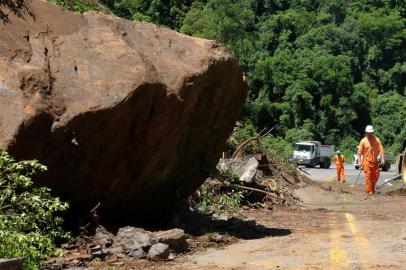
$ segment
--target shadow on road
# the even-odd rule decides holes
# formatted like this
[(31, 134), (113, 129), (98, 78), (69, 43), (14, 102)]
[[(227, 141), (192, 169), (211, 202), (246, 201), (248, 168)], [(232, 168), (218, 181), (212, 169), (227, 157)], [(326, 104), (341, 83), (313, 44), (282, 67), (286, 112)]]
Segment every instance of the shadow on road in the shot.
[(284, 228), (269, 228), (261, 224), (259, 224), (254, 220), (243, 220), (239, 218), (232, 217), (227, 220), (222, 220), (214, 219), (212, 216), (200, 215), (196, 213), (188, 213), (186, 217), (184, 216), (180, 219), (182, 222), (174, 225), (180, 228), (184, 229), (186, 233), (190, 234), (194, 236), (199, 236), (209, 232), (214, 233), (227, 234), (244, 240), (257, 239), (268, 237), (286, 236), (292, 233), (290, 229)]

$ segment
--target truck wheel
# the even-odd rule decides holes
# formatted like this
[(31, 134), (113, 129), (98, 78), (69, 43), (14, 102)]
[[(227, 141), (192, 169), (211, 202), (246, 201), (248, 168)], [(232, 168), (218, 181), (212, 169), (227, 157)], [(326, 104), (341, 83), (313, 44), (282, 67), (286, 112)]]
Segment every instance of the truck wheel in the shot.
[(310, 161), (309, 166), (308, 164), (308, 168), (315, 168), (316, 166), (314, 161)]
[(385, 163), (382, 167), (382, 171), (388, 171), (390, 167), (390, 164)]
[(330, 160), (326, 160), (325, 163), (325, 169), (329, 169), (331, 164), (331, 161)]
[(359, 168), (359, 166), (355, 166), (355, 169), (358, 170)]

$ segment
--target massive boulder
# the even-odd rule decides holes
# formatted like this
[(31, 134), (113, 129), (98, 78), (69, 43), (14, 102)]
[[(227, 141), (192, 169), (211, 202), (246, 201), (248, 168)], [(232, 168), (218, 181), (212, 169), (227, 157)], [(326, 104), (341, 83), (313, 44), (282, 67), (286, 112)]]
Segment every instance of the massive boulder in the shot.
[(98, 214), (117, 222), (130, 218), (140, 222), (163, 217), (178, 203), (198, 187), (218, 161), (226, 140), (230, 134), (246, 96), (246, 84), (236, 58), (232, 53), (214, 41), (190, 37), (152, 24), (133, 22), (95, 12), (80, 15), (64, 11), (58, 7), (41, 0), (28, 1), (30, 13), (22, 17), (10, 15), (7, 22), (0, 23), (0, 143), (2, 148), (8, 151), (18, 159), (37, 159), (48, 166), (48, 171), (36, 180), (36, 184), (50, 187), (54, 193), (71, 203), (73, 211), (87, 212), (100, 202)]

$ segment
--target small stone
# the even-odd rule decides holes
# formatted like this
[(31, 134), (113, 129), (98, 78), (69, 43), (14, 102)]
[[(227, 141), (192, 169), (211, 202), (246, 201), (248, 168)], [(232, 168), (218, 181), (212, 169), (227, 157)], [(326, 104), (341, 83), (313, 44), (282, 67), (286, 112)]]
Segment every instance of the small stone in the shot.
[(101, 250), (101, 246), (96, 244), (89, 244), (87, 247), (89, 253), (91, 253), (96, 251)]
[(50, 266), (50, 270), (60, 270), (64, 267), (62, 265), (58, 263), (55, 263)]
[(93, 257), (102, 258), (104, 254), (102, 251), (102, 250), (98, 251), (92, 253)]
[(101, 258), (105, 255), (100, 245), (93, 244), (89, 244), (87, 248), (88, 248), (88, 253), (94, 258)]
[(222, 242), (224, 237), (221, 235), (217, 233), (213, 233), (215, 234), (210, 235), (209, 239), (211, 240), (209, 241), (215, 242), (217, 243)]
[(175, 250), (176, 252), (180, 252), (184, 251), (188, 248), (188, 244), (186, 241), (186, 235), (182, 229), (175, 228), (175, 229), (168, 230), (164, 231), (160, 231), (156, 233), (155, 234), (157, 241), (161, 243), (167, 244), (169, 245), (171, 249)]
[(159, 243), (154, 245), (149, 249), (149, 251), (147, 257), (151, 259), (166, 259), (168, 258), (170, 253), (169, 250), (169, 245), (161, 243)]
[(105, 243), (105, 247), (111, 247), (114, 242), (112, 239), (107, 239)]
[(174, 260), (176, 258), (176, 254), (174, 253), (170, 253), (169, 258), (168, 256), (168, 260)]
[(112, 246), (115, 247), (122, 247), (125, 253), (127, 254), (134, 250), (142, 248), (142, 249), (147, 250), (154, 244), (156, 243), (156, 239), (153, 233), (139, 228), (131, 227), (126, 227), (120, 228), (118, 232), (115, 240)]
[(142, 249), (137, 249), (132, 251), (127, 255), (130, 256), (132, 258), (137, 259), (141, 259), (146, 257), (147, 256), (146, 252)]
[(96, 229), (95, 235), (95, 239), (99, 241), (96, 241), (101, 244), (105, 247), (109, 247), (112, 246), (114, 237), (115, 236), (102, 226), (98, 226)]

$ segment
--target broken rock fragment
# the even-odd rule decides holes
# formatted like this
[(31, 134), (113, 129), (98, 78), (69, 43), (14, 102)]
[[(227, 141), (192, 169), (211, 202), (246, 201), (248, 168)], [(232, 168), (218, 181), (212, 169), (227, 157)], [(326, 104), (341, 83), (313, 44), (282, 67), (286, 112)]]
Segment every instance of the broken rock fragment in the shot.
[(156, 239), (153, 233), (140, 228), (131, 227), (127, 226), (127, 227), (120, 228), (115, 239), (113, 244), (113, 248), (122, 248), (124, 254), (128, 254), (133, 253), (138, 250), (143, 250), (147, 251), (152, 245), (156, 243)]
[(161, 243), (167, 244), (171, 247), (170, 248), (177, 252), (181, 252), (186, 250), (188, 248), (188, 244), (186, 241), (186, 235), (182, 229), (175, 228), (170, 230), (156, 232), (155, 234), (157, 241)]
[(247, 183), (251, 183), (255, 181), (255, 177), (256, 175), (259, 163), (255, 157), (251, 157), (248, 159), (243, 160), (237, 159), (221, 159), (216, 167), (223, 173), (229, 174), (229, 175), (238, 177), (239, 181)]
[(169, 245), (162, 243), (157, 243), (151, 247), (148, 253), (147, 257), (151, 259), (166, 259), (168, 258), (170, 254), (170, 250)]

